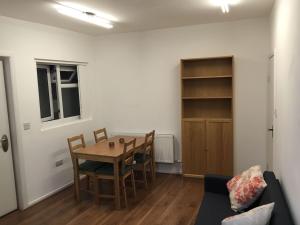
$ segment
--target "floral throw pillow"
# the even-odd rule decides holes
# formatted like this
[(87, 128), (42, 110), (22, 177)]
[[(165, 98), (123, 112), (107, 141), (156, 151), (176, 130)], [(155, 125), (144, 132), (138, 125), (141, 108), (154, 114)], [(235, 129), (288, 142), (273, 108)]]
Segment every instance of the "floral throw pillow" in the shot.
[(222, 221), (222, 225), (265, 225), (269, 224), (270, 218), (271, 220), (272, 213), (274, 206), (274, 202), (269, 204), (257, 207), (249, 211), (235, 216), (229, 217), (225, 219)]
[(233, 178), (227, 183), (227, 187), (229, 194), (231, 204), (231, 208), (235, 211), (239, 211), (240, 212), (247, 208), (260, 196), (264, 189), (267, 185), (264, 180), (262, 172), (260, 166), (254, 166), (249, 169), (245, 171), (240, 175), (238, 175)]

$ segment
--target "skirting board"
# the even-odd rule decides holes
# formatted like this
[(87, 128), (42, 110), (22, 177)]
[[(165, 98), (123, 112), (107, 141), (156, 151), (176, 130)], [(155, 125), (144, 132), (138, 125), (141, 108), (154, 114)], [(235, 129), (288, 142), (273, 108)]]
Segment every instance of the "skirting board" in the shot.
[(195, 178), (203, 179), (204, 177), (204, 175), (200, 175), (190, 174), (183, 174), (184, 177)]
[(50, 192), (45, 195), (38, 198), (28, 203), (27, 207), (23, 209), (23, 210), (32, 206), (38, 203), (47, 198), (48, 198), (53, 195), (65, 189), (73, 184), (73, 180), (72, 182), (68, 183), (65, 185)]
[(182, 164), (178, 162), (170, 164), (166, 163), (156, 163), (156, 172), (160, 173), (177, 174), (182, 174)]

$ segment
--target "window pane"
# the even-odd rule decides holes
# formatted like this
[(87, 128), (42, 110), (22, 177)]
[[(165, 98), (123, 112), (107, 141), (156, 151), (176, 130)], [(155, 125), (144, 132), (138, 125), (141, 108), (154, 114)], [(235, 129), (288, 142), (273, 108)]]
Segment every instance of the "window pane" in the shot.
[(60, 118), (60, 116), (59, 111), (60, 113), (59, 106), (59, 102), (57, 92), (58, 92), (57, 79), (56, 66), (50, 66), (51, 78), (51, 88), (52, 92), (53, 104), (54, 120)]
[(79, 98), (79, 94), (78, 87), (73, 87), (75, 88), (62, 88), (62, 98), (64, 115), (65, 119), (67, 117), (77, 116), (80, 115), (80, 109)]
[(78, 66), (61, 66), (60, 69), (61, 83), (64, 84), (78, 84), (77, 67)]
[(38, 87), (39, 92), (40, 108), (41, 118), (51, 117), (51, 110), (49, 94), (49, 90), (47, 74), (47, 69), (41, 68), (37, 68)]

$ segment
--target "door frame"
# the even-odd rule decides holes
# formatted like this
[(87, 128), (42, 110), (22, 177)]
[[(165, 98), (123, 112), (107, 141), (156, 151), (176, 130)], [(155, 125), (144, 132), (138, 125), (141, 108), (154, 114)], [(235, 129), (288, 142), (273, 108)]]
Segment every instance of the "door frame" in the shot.
[(15, 177), (15, 181), (17, 196), (17, 203), (18, 209), (25, 209), (27, 206), (27, 196), (26, 177), (24, 161), (24, 157), (22, 143), (22, 131), (23, 129), (20, 114), (17, 85), (15, 58), (16, 58), (12, 52), (6, 51), (0, 51), (0, 58), (3, 63), (3, 69), (5, 81), (6, 96), (8, 108), (9, 126), (10, 126), (12, 157)]
[[(274, 63), (274, 54), (271, 54), (268, 58), (268, 65), (267, 86), (267, 127), (266, 132), (267, 144), (266, 161), (267, 169), (269, 170), (273, 170), (274, 166), (274, 138), (275, 138), (274, 134), (275, 120), (274, 116), (275, 108), (275, 84)], [(272, 134), (272, 139), (271, 137)]]
[[(272, 112), (273, 128), (272, 151), (272, 169), (276, 176), (276, 177), (280, 177), (280, 171), (279, 171), (277, 163), (278, 159), (278, 150), (276, 145), (278, 132), (277, 119), (278, 115), (277, 114), (278, 98), (277, 100), (278, 86), (278, 80), (276, 67), (277, 63), (277, 56), (276, 49), (274, 49), (274, 51), (268, 58), (268, 80), (270, 75), (271, 69), (273, 72), (273, 107)], [(270, 111), (269, 106), (268, 104), (267, 117), (267, 129), (269, 129), (269, 123)], [(268, 139), (269, 131), (267, 130), (267, 155), (268, 157), (269, 146)], [(268, 88), (267, 86), (268, 94), (268, 99), (269, 97), (269, 83), (268, 81)], [(271, 64), (271, 60), (273, 61), (272, 66)], [(267, 157), (267, 163), (269, 163), (268, 160), (269, 160)]]
[(278, 131), (279, 133), (277, 120), (278, 116), (278, 79), (277, 68), (278, 62), (277, 64), (278, 57), (277, 50), (275, 47), (273, 50), (273, 54), (270, 55), (268, 63), (269, 63), (270, 66), (270, 59), (273, 59), (273, 106), (273, 126), (274, 130), (273, 135), (273, 152), (272, 156), (273, 164), (273, 171), (278, 178), (280, 179), (281, 176), (280, 171), (278, 168), (278, 160), (279, 150), (277, 147)]

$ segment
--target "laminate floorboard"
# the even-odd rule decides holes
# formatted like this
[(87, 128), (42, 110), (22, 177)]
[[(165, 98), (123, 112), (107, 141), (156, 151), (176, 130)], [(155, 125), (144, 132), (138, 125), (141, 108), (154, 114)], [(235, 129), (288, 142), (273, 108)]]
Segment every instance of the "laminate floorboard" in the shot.
[[(150, 185), (146, 191), (142, 184), (137, 184), (137, 196), (134, 200), (129, 185), (128, 192), (128, 206), (127, 210), (123, 205), (121, 210), (114, 210), (114, 200), (104, 199), (100, 199), (100, 204), (96, 205), (93, 196), (81, 191), (82, 199), (79, 203), (74, 200), (73, 186), (62, 191), (23, 211), (16, 211), (0, 218), (0, 225), (194, 225), (196, 216), (204, 193), (203, 180), (191, 178), (185, 178), (179, 175), (161, 174), (157, 174), (157, 178), (155, 183)], [(100, 188), (108, 191), (113, 189), (111, 183), (103, 183)]]

